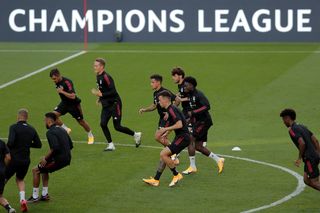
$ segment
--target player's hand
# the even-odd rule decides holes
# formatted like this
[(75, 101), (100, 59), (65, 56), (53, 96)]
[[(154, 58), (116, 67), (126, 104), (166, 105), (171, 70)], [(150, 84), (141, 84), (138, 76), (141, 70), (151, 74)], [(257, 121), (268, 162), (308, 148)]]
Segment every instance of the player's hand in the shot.
[(143, 108), (142, 108), (140, 109), (139, 110), (139, 114), (141, 114), (147, 111)]
[(43, 167), (47, 164), (47, 162), (45, 158), (46, 157), (42, 157), (41, 161), (40, 162), (40, 166)]
[(192, 117), (192, 111), (188, 111), (188, 116), (191, 117)]
[(102, 97), (102, 95), (101, 91), (95, 88), (92, 88), (91, 91), (92, 94), (99, 97)]
[(301, 161), (301, 159), (297, 159), (295, 162), (295, 166), (300, 167)]
[(167, 130), (164, 128), (159, 128), (161, 129), (157, 130), (156, 135), (158, 135), (162, 137), (166, 132)]
[(62, 93), (64, 91), (63, 87), (58, 87), (57, 90), (58, 93)]
[(164, 115), (163, 120), (166, 121), (168, 120), (169, 116), (168, 112), (164, 112)]

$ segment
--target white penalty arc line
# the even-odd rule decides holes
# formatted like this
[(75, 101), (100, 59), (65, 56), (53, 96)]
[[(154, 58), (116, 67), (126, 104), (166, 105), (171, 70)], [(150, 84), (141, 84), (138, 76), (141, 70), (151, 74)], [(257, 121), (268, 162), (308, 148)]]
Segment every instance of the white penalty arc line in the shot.
[[(245, 161), (252, 163), (258, 164), (271, 167), (280, 170), (289, 174), (293, 176), (297, 179), (297, 186), (295, 190), (281, 199), (266, 205), (259, 207), (243, 211), (240, 213), (248, 213), (257, 212), (263, 210), (280, 205), (284, 203), (297, 196), (303, 192), (305, 188), (305, 183), (304, 185), (303, 177), (299, 174), (285, 167), (274, 164), (261, 161), (255, 160), (248, 158), (239, 157), (235, 156), (219, 154), (216, 154), (222, 157), (228, 158)], [(162, 147), (156, 146), (144, 145), (139, 146), (142, 148), (160, 149), (164, 149)], [(135, 145), (133, 144), (127, 144), (115, 143), (115, 146), (130, 147), (135, 147)], [(85, 141), (73, 141), (74, 143), (83, 144), (87, 144), (87, 142)], [(94, 142), (94, 144), (105, 145), (106, 145), (106, 142)], [(0, 138), (0, 139), (5, 140), (7, 140), (7, 138)], [(47, 141), (47, 139), (40, 139), (43, 141)]]
[[(228, 155), (218, 154), (218, 155), (223, 157), (228, 158), (245, 161), (252, 163), (258, 164), (271, 167), (282, 171), (287, 173), (291, 175), (297, 179), (297, 186), (295, 190), (293, 192), (286, 196), (281, 199), (266, 205), (259, 207), (243, 211), (240, 213), (249, 213), (256, 212), (273, 207), (277, 206), (284, 203), (297, 196), (304, 191), (305, 187), (304, 181), (302, 176), (294, 171), (291, 170), (285, 167), (261, 161), (240, 157)], [(116, 146), (131, 147), (135, 147), (135, 145), (131, 144), (123, 144), (115, 143)], [(162, 149), (162, 147), (141, 145), (140, 147), (144, 148), (161, 149)], [(73, 141), (76, 143), (86, 144), (88, 142), (82, 141)], [(107, 143), (99, 142), (95, 142), (95, 144), (100, 144), (104, 145)]]
[(34, 71), (23, 76), (8, 82), (1, 85), (0, 84), (0, 89), (2, 89), (18, 82), (28, 78), (32, 76), (42, 72), (57, 65), (61, 64), (65, 62), (75, 58), (86, 53), (86, 51), (81, 51), (74, 54), (60, 60), (46, 66)]
[[(307, 54), (311, 53), (316, 54), (320, 54), (320, 51), (316, 50), (315, 51), (301, 50), (135, 50), (125, 49), (121, 50), (109, 49), (110, 50), (104, 49), (106, 50), (87, 50), (86, 53), (99, 53), (132, 54)], [(22, 50), (16, 49), (17, 50), (11, 49), (13, 50), (7, 49), (0, 49), (0, 53), (73, 53), (80, 50), (62, 50), (64, 49), (56, 50), (48, 50), (34, 49), (26, 50), (20, 49)]]

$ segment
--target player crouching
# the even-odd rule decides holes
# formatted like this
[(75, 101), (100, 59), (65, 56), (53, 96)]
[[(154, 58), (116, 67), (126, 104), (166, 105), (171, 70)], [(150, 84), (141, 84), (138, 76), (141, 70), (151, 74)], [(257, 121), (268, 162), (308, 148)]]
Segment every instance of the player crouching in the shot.
[(174, 131), (176, 136), (175, 137), (171, 144), (164, 148), (160, 153), (160, 163), (155, 176), (148, 179), (143, 179), (144, 182), (150, 185), (155, 186), (159, 186), (160, 181), (159, 181), (162, 174), (166, 166), (168, 166), (172, 172), (174, 176), (169, 186), (172, 187), (176, 185), (184, 177), (178, 171), (177, 173), (175, 162), (170, 157), (175, 154), (179, 154), (182, 150), (189, 146), (190, 142), (190, 135), (188, 130), (186, 121), (181, 111), (176, 107), (171, 104), (171, 95), (168, 91), (164, 91), (159, 94), (159, 103), (168, 113), (168, 118), (169, 126), (159, 129), (156, 134), (160, 134), (165, 138), (172, 131)]
[[(28, 199), (28, 203), (33, 203), (39, 201), (47, 201), (50, 199), (48, 193), (49, 173), (57, 171), (69, 165), (71, 161), (71, 150), (73, 147), (72, 141), (66, 131), (59, 126), (56, 125), (57, 116), (54, 113), (50, 112), (45, 115), (45, 120), (46, 126), (48, 130), (46, 134), (50, 148), (49, 152), (42, 158), (40, 163), (32, 170), (33, 174), (33, 192), (32, 196)], [(41, 199), (39, 195), (40, 176), (42, 176), (43, 186)]]

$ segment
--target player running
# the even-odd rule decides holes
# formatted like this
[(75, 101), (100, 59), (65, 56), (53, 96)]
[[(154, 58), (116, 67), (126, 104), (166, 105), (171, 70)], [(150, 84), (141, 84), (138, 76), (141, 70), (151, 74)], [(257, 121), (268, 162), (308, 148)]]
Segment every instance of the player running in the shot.
[(57, 123), (55, 123), (63, 128), (70, 134), (71, 130), (71, 129), (66, 126), (61, 120), (59, 116), (64, 115), (67, 113), (71, 114), (77, 121), (85, 130), (88, 134), (88, 144), (93, 144), (94, 142), (94, 137), (88, 123), (83, 119), (83, 115), (81, 107), (81, 99), (76, 95), (73, 83), (70, 79), (67, 78), (62, 76), (57, 68), (53, 69), (52, 69), (50, 73), (50, 77), (56, 85), (56, 88), (61, 100), (60, 104), (55, 108), (53, 112), (56, 114), (57, 118)]
[(101, 103), (102, 107), (100, 122), (100, 125), (102, 129), (108, 143), (107, 148), (106, 146), (105, 151), (111, 151), (115, 150), (115, 146), (112, 140), (111, 134), (108, 127), (108, 123), (111, 117), (113, 118), (113, 123), (115, 130), (129, 135), (133, 136), (135, 141), (136, 147), (139, 147), (141, 143), (141, 132), (135, 132), (128, 128), (121, 125), (122, 113), (122, 102), (120, 97), (116, 89), (115, 84), (113, 78), (109, 74), (105, 72), (105, 67), (106, 63), (104, 59), (98, 57), (94, 62), (94, 70), (97, 76), (97, 81), (98, 89), (92, 89), (92, 93), (98, 97), (98, 102)]
[[(139, 109), (139, 113), (142, 114), (142, 113), (154, 111), (156, 109), (157, 109), (159, 116), (158, 128), (162, 128), (166, 126), (168, 122), (167, 121), (167, 114), (165, 109), (161, 107), (159, 103), (159, 99), (158, 95), (162, 92), (164, 91), (168, 91), (171, 95), (171, 100), (172, 102), (175, 101), (176, 96), (172, 94), (169, 90), (163, 87), (162, 88), (162, 83), (163, 79), (161, 75), (155, 74), (151, 76), (150, 75), (150, 79), (151, 83), (150, 82), (151, 87), (154, 91), (153, 96), (153, 103), (148, 107)], [(162, 138), (156, 136), (156, 140), (163, 145), (166, 146)]]
[(193, 128), (192, 132), (193, 138), (193, 142), (189, 145), (188, 150), (189, 154), (190, 164), (189, 168), (182, 173), (186, 175), (197, 172), (197, 169), (195, 161), (195, 150), (199, 151), (206, 156), (213, 159), (217, 163), (218, 167), (218, 171), (219, 175), (223, 170), (224, 166), (224, 158), (220, 158), (215, 154), (202, 145), (203, 141), (207, 139), (208, 131), (213, 124), (211, 116), (209, 112), (210, 108), (210, 104), (208, 100), (201, 91), (197, 90), (197, 82), (195, 78), (191, 77), (186, 77), (184, 80), (184, 87), (189, 99), (189, 104), (190, 108), (188, 112), (188, 115)]
[(7, 145), (10, 150), (11, 160), (7, 168), (5, 177), (7, 182), (15, 173), (16, 175), (16, 183), (18, 187), (19, 191), (21, 210), (23, 212), (28, 212), (27, 202), (25, 198), (25, 184), (24, 179), (28, 171), (30, 163), (30, 148), (41, 148), (42, 144), (40, 140), (37, 132), (32, 126), (27, 123), (28, 117), (28, 111), (25, 109), (19, 109), (17, 117), (18, 122), (10, 126), (8, 140)]
[(160, 181), (159, 181), (162, 174), (166, 166), (168, 166), (172, 172), (174, 176), (169, 186), (172, 187), (176, 185), (183, 177), (176, 169), (176, 163), (170, 158), (174, 154), (178, 154), (185, 148), (189, 146), (190, 142), (190, 135), (188, 130), (186, 121), (181, 111), (177, 107), (172, 104), (171, 100), (171, 96), (170, 92), (166, 91), (162, 91), (159, 95), (159, 103), (161, 107), (165, 108), (168, 113), (168, 118), (169, 126), (162, 128), (157, 131), (157, 134), (161, 135), (165, 138), (171, 131), (175, 131), (175, 137), (171, 144), (163, 149), (160, 153), (160, 163), (155, 176), (148, 179), (143, 179), (144, 182), (150, 185), (155, 186), (159, 186)]
[[(73, 146), (72, 142), (69, 136), (65, 130), (59, 126), (56, 125), (57, 117), (54, 113), (50, 112), (45, 114), (45, 123), (48, 130), (46, 134), (50, 148), (48, 152), (41, 160), (39, 164), (32, 170), (33, 174), (33, 191), (32, 196), (28, 199), (28, 203), (32, 203), (40, 201), (46, 201), (50, 200), (49, 194), (48, 194), (49, 174), (50, 173), (57, 171), (69, 165), (71, 161), (71, 150)], [(42, 176), (42, 182), (43, 186), (42, 191), (42, 195), (43, 196), (39, 197), (40, 176)]]
[(0, 204), (6, 209), (8, 213), (15, 213), (16, 211), (10, 205), (7, 200), (3, 197), (3, 193), (5, 184), (5, 171), (6, 167), (9, 163), (11, 159), (10, 153), (8, 148), (6, 144), (1, 139), (0, 142)]
[(295, 162), (295, 164), (298, 168), (303, 160), (304, 164), (304, 180), (305, 184), (319, 191), (320, 191), (319, 173), (319, 169), (320, 149), (319, 143), (317, 139), (313, 133), (305, 126), (301, 124), (298, 124), (295, 122), (296, 118), (296, 112), (292, 109), (285, 109), (280, 113), (280, 117), (282, 117), (283, 122), (289, 130), (289, 134), (292, 141), (299, 151), (298, 159)]
[[(171, 73), (174, 83), (178, 85), (178, 91), (176, 103), (181, 103), (184, 115), (188, 122), (189, 118), (188, 111), (190, 111), (189, 100), (189, 99), (187, 96), (187, 95), (184, 90), (184, 84), (183, 84), (185, 76), (185, 73), (183, 69), (179, 67), (176, 67), (172, 69)], [(205, 148), (207, 144), (207, 138), (205, 138), (203, 143), (202, 143)], [(191, 128), (191, 124), (189, 122), (189, 128)]]

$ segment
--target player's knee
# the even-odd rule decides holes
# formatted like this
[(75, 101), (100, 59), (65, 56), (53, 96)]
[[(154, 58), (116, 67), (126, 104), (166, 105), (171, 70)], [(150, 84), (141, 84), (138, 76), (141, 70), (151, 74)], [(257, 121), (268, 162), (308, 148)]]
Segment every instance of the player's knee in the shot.
[(115, 124), (114, 127), (116, 131), (121, 131), (122, 130), (122, 126), (119, 124)]

